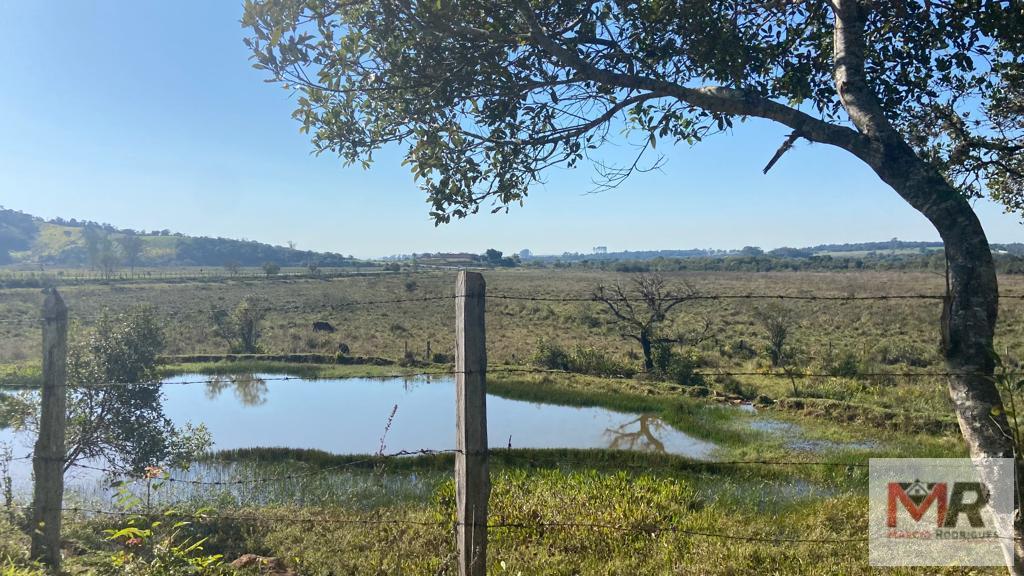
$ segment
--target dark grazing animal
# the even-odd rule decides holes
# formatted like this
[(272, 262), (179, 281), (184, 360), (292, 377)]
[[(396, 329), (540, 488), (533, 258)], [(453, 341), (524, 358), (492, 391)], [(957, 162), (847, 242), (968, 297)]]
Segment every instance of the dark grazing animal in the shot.
[(315, 321), (312, 326), (314, 332), (322, 332), (333, 333), (337, 331), (329, 322), (321, 321)]

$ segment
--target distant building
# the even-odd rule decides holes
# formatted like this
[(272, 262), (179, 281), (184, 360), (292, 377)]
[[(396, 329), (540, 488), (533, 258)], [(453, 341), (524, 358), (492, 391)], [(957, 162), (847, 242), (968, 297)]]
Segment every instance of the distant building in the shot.
[(532, 257), (533, 255), (531, 250), (527, 249), (524, 249), (519, 252), (519, 257), (522, 259), (527, 259)]
[(597, 246), (593, 248), (593, 253), (596, 254), (607, 254), (608, 250), (606, 246)]

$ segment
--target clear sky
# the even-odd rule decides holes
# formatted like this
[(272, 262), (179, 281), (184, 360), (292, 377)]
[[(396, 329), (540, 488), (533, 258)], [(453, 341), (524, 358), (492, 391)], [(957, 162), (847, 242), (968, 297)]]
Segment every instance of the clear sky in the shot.
[[(889, 239), (936, 240), (930, 224), (848, 154), (823, 146), (798, 145), (766, 176), (760, 172), (787, 132), (765, 122), (750, 122), (693, 148), (660, 146), (668, 161), (661, 171), (638, 175), (616, 190), (591, 195), (593, 172), (589, 168), (550, 171), (546, 184), (533, 189), (524, 208), (514, 207), (509, 214), (482, 214), (435, 229), (424, 196), (401, 163), (401, 150), (384, 150), (370, 170), (343, 167), (336, 158), (310, 156), (311, 147), (292, 118), (288, 92), (264, 81), (262, 73), (251, 68), (240, 25), (240, 0), (176, 0), (172, 2), (0, 0), (0, 68), (5, 72), (0, 94), (0, 205), (41, 216), (87, 219), (138, 229), (170, 229), (188, 234), (244, 238), (366, 257), (425, 251), (482, 251), (491, 246), (511, 253), (527, 247), (537, 253), (585, 252), (599, 244), (614, 250), (799, 246)], [(975, 205), (992, 242), (1024, 241), (1020, 220), (988, 202)], [(605, 160), (625, 162), (632, 149), (623, 145), (602, 150)]]

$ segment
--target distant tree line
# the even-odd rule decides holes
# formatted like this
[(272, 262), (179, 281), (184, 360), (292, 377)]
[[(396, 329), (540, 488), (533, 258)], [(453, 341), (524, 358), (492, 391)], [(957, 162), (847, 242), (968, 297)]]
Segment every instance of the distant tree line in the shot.
[[(805, 257), (778, 256), (771, 253), (759, 255), (736, 255), (720, 257), (676, 258), (655, 258), (648, 260), (590, 259), (575, 261), (552, 260), (546, 261), (529, 260), (526, 264), (532, 267), (571, 268), (609, 270), (619, 272), (637, 273), (659, 271), (730, 271), (745, 272), (870, 270), (879, 271), (941, 271), (945, 269), (944, 252), (932, 250), (924, 254), (898, 254), (870, 252), (864, 255), (850, 256), (816, 255)], [(1024, 256), (1007, 253), (996, 253), (994, 257), (997, 271), (1002, 274), (1024, 274)]]

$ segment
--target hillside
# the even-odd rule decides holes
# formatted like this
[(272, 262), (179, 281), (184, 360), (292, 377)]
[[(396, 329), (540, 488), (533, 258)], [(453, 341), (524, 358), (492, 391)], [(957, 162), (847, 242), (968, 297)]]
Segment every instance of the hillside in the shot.
[(61, 219), (47, 220), (0, 207), (0, 264), (17, 265), (106, 268), (111, 267), (236, 266), (243, 267), (260, 266), (268, 262), (287, 267), (316, 265), (322, 267), (343, 267), (357, 264), (355, 259), (338, 254), (307, 251), (244, 240), (188, 236), (166, 230), (149, 232), (115, 228), (109, 224)]

